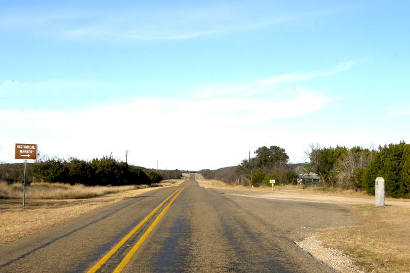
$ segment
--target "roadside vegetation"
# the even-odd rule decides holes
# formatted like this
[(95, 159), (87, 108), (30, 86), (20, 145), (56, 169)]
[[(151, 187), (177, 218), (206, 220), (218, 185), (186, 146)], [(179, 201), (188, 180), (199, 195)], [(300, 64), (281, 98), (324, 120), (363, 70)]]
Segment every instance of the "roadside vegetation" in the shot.
[(344, 147), (328, 148), (313, 147), (309, 155), (311, 163), (308, 165), (308, 169), (316, 173), (320, 176), (322, 185), (328, 187), (340, 187), (363, 191), (374, 195), (375, 187), (375, 178), (382, 177), (385, 179), (387, 196), (396, 197), (410, 198), (410, 144), (402, 143), (382, 146), (375, 150), (364, 149), (360, 147), (356, 147), (349, 149)]
[[(300, 184), (304, 186), (315, 186), (326, 190), (335, 188), (362, 191), (374, 195), (374, 180), (380, 176), (385, 179), (386, 187), (386, 195), (397, 198), (410, 198), (410, 144), (402, 143), (380, 146), (377, 150), (358, 147), (348, 148), (339, 146), (335, 147), (328, 147), (312, 146), (308, 154), (310, 162), (302, 164), (289, 164), (287, 152), (279, 146), (261, 147), (255, 151), (256, 156), (244, 161), (238, 166), (229, 167), (216, 170), (201, 170), (200, 173), (207, 179), (218, 179), (230, 184), (259, 186), (268, 185), (270, 180), (274, 179), (277, 185)], [(316, 184), (304, 179), (299, 175), (313, 173), (318, 174), (319, 180)]]
[[(61, 183), (31, 183), (30, 187), (27, 188), (26, 197), (32, 199), (81, 199), (102, 196), (108, 194), (121, 192), (141, 188), (144, 186), (127, 185), (129, 186), (95, 186), (91, 187), (80, 184), (73, 185)], [(6, 199), (13, 198), (20, 199), (22, 194), (22, 183), (15, 183), (9, 184), (5, 182), (0, 182), (0, 198)]]
[[(157, 171), (130, 165), (124, 162), (120, 162), (110, 157), (102, 157), (104, 158), (86, 161), (73, 158), (68, 160), (56, 159), (51, 159), (41, 160), (36, 163), (28, 164), (26, 177), (28, 183), (39, 182), (63, 183), (72, 185), (76, 184), (80, 184), (88, 186), (109, 186), (140, 185), (144, 184), (149, 185), (153, 183), (157, 183), (165, 179), (178, 179), (182, 177), (182, 172), (178, 170), (169, 171), (165, 170)], [(0, 164), (0, 181), (4, 181), (10, 184), (18, 182), (19, 184), (23, 179), (23, 164)]]
[(245, 160), (238, 166), (229, 167), (216, 170), (210, 170), (208, 169), (199, 171), (205, 179), (218, 179), (230, 184), (234, 184), (259, 186), (264, 184), (269, 185), (270, 179), (275, 179), (277, 184), (296, 184), (298, 177), (296, 173), (288, 163), (288, 156), (283, 148), (276, 146), (269, 147), (264, 146), (259, 148), (255, 151), (256, 156), (249, 160)]

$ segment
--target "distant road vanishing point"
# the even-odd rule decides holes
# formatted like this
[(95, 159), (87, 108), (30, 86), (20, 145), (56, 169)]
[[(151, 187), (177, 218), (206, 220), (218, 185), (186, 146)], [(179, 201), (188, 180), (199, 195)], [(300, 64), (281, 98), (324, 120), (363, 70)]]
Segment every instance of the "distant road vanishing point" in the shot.
[(232, 194), (233, 190), (220, 190), (203, 188), (199, 186), (193, 174), (187, 180), (177, 187), (163, 188), (130, 198), (87, 214), (66, 223), (58, 225), (39, 233), (0, 247), (0, 272), (209, 272), (334, 272), (331, 268), (321, 263), (297, 246), (294, 242), (305, 237), (309, 229), (329, 225), (347, 216), (347, 210), (335, 205), (278, 200), (261, 199)]

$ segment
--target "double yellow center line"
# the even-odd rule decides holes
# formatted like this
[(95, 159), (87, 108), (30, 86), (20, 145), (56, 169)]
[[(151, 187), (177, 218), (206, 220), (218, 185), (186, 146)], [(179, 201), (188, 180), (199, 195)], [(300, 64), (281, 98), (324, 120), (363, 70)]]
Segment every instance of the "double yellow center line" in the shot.
[(172, 204), (181, 193), (185, 189), (183, 188), (176, 190), (164, 200), (141, 221), (126, 235), (113, 247), (86, 273), (94, 273), (98, 271), (120, 248), (143, 226), (151, 217), (163, 207), (165, 203), (171, 200), (160, 213), (149, 227), (139, 239), (133, 247), (122, 260), (118, 265), (113, 272), (118, 273), (122, 271), (129, 262), (133, 256), (141, 246), (146, 239), (163, 217), (169, 209)]

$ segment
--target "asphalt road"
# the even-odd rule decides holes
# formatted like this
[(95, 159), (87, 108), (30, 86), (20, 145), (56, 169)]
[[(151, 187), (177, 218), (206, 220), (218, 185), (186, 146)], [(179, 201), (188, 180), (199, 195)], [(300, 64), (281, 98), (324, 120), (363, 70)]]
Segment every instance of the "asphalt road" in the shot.
[(231, 191), (200, 188), (193, 176), (178, 187), (165, 188), (119, 202), (114, 205), (100, 209), (69, 222), (25, 238), (11, 244), (0, 247), (0, 272), (114, 272), (185, 272), (333, 272), (330, 268), (322, 264), (295, 245), (294, 241), (300, 240), (319, 227), (342, 224), (350, 221), (348, 210), (335, 205), (276, 200), (268, 200), (236, 195)]

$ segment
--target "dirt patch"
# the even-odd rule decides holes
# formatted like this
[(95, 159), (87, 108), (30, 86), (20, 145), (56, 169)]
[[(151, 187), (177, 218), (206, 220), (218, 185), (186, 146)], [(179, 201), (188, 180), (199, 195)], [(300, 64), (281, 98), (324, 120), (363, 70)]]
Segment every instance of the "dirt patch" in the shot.
[[(0, 199), (0, 245), (9, 243), (57, 224), (62, 223), (101, 207), (109, 205), (134, 196), (140, 195), (159, 188), (160, 187), (153, 187), (137, 188), (134, 186), (126, 186), (124, 187), (114, 187), (110, 191), (109, 187), (100, 187), (97, 193), (105, 192), (105, 194), (97, 197), (91, 198), (63, 199), (44, 199), (44, 196), (50, 196), (57, 193), (60, 198), (61, 194), (54, 188), (40, 198), (27, 198), (27, 206), (23, 209), (21, 206), (21, 192), (19, 192), (19, 198), (14, 198)], [(185, 180), (181, 179), (171, 181), (167, 180), (160, 184), (160, 186), (177, 186)], [(73, 189), (66, 189), (70, 192), (75, 189), (82, 188), (86, 193), (86, 189), (92, 191), (91, 187), (84, 187), (71, 186)]]
[(345, 253), (358, 264), (361, 269), (366, 272), (398, 272), (410, 272), (410, 234), (409, 230), (410, 224), (410, 209), (401, 207), (390, 206), (379, 208), (364, 205), (362, 206), (352, 206), (352, 212), (357, 220), (357, 225), (353, 226), (339, 227), (335, 227), (319, 230), (319, 238), (327, 247), (337, 249)]
[(210, 179), (206, 179), (200, 174), (195, 174), (195, 179), (198, 183), (200, 187), (207, 188), (229, 189), (232, 189), (242, 191), (252, 191), (255, 189), (241, 185), (231, 185), (219, 180)]
[(156, 184), (155, 186), (163, 187), (174, 186), (178, 186), (185, 181), (185, 178), (181, 178), (183, 179), (173, 179), (165, 180), (161, 182)]

